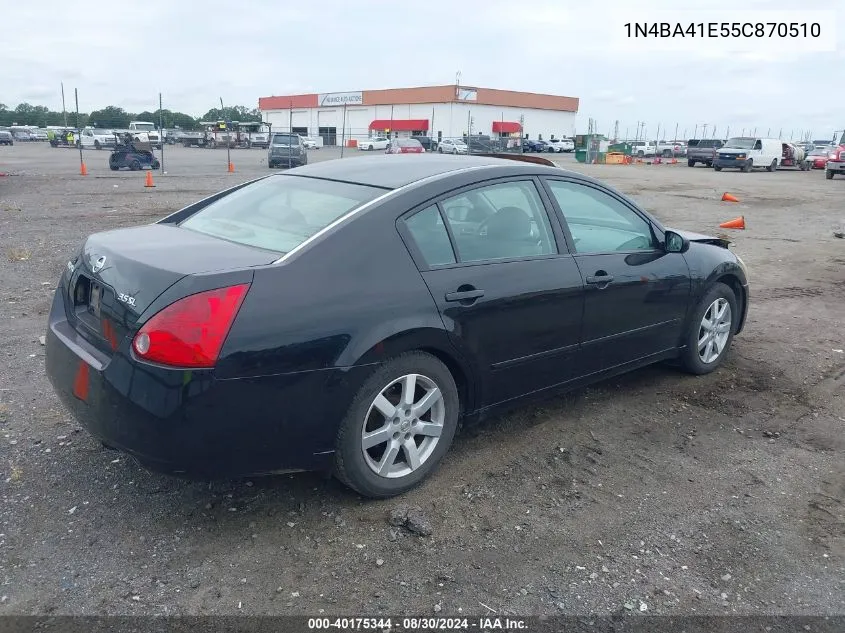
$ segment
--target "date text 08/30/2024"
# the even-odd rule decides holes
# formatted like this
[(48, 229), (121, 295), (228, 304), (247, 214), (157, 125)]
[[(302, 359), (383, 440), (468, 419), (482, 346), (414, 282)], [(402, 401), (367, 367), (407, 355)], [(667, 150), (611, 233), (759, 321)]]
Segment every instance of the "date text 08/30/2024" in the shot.
[(375, 632), (384, 631), (453, 631), (451, 630), (484, 632), (501, 631), (521, 631), (525, 633), (529, 633), (526, 620), (518, 618), (480, 617), (469, 618), (461, 617), (448, 617), (444, 618), (432, 617), (412, 617), (390, 618), (384, 617), (368, 618), (360, 617), (338, 618), (319, 617), (308, 619), (307, 625), (308, 631), (371, 631)]
[(624, 24), (625, 34), (627, 38), (696, 38), (717, 39), (740, 38), (820, 38), (822, 33), (821, 23), (813, 22), (720, 22), (675, 23), (663, 22), (629, 22)]

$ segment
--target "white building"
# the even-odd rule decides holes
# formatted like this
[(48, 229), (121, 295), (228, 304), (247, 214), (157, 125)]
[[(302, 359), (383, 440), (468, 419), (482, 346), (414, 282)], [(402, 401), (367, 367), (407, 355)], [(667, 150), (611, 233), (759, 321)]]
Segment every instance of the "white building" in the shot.
[(472, 135), (506, 136), (548, 139), (566, 137), (573, 135), (579, 100), (571, 97), (452, 85), (411, 88), (263, 97), (259, 99), (259, 107), (265, 121), (271, 124), (274, 131), (290, 131), (315, 138), (320, 137), (324, 145), (353, 144), (357, 141), (376, 136), (429, 136), (437, 140), (444, 138), (461, 138), (470, 128)]

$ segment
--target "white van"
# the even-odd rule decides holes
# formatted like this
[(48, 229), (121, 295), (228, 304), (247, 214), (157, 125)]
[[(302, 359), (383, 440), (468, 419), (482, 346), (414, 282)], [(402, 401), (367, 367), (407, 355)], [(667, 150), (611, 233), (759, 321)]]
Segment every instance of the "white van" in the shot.
[(783, 142), (779, 139), (748, 137), (735, 137), (728, 140), (717, 152), (712, 165), (716, 171), (720, 171), (724, 168), (737, 168), (747, 172), (755, 168), (764, 168), (768, 171), (775, 171), (782, 157), (783, 151)]

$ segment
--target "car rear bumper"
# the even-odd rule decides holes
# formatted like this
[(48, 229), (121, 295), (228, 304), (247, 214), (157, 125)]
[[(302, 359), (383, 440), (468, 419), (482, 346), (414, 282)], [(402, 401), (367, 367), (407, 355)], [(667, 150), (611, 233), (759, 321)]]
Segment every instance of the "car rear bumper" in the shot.
[(244, 476), (292, 470), (323, 470), (332, 466), (335, 435), (345, 410), (370, 366), (309, 371), (287, 374), (236, 379), (217, 379), (213, 370), (191, 371), (161, 368), (137, 362), (132, 358), (128, 340), (123, 341), (113, 356), (107, 357), (75, 332), (67, 321), (61, 291), (57, 291), (51, 309), (46, 340), (46, 371), (53, 388), (69, 411), (92, 435), (109, 446), (129, 454), (150, 470), (191, 478), (215, 478)]
[(287, 167), (289, 165), (293, 167), (298, 167), (307, 164), (307, 159), (302, 156), (270, 156), (267, 163), (271, 166)]

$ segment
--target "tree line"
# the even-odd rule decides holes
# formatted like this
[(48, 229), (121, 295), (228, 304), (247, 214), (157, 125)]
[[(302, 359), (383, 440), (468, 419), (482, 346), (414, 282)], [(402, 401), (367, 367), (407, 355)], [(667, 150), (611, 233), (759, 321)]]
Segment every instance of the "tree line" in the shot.
[(199, 118), (180, 112), (175, 112), (167, 109), (130, 113), (117, 106), (110, 106), (87, 113), (79, 113), (78, 118), (75, 111), (66, 113), (51, 110), (44, 106), (22, 103), (13, 108), (9, 108), (0, 102), (0, 126), (24, 125), (41, 127), (67, 125), (73, 128), (83, 128), (89, 126), (103, 128), (127, 128), (130, 121), (149, 121), (158, 126), (160, 119), (164, 128), (199, 129), (201, 121), (262, 121), (259, 109), (251, 109), (244, 106), (234, 106), (223, 109), (212, 108)]

